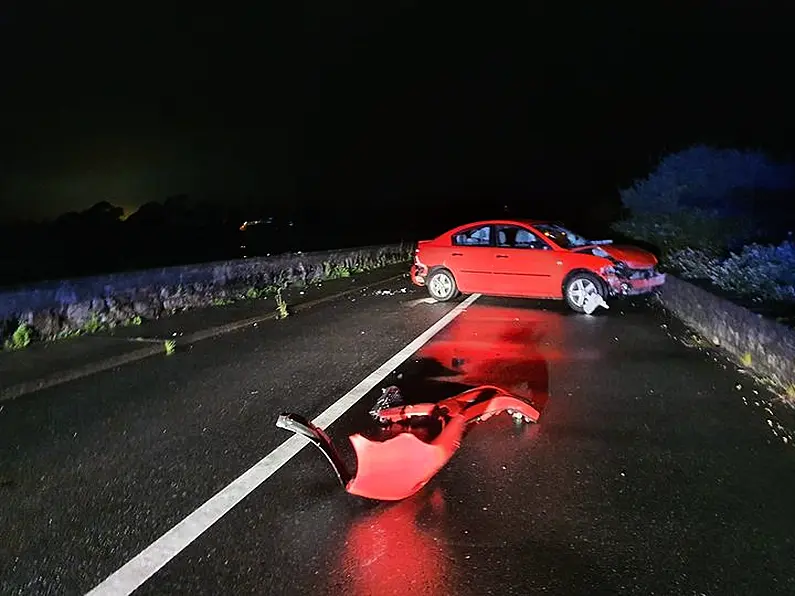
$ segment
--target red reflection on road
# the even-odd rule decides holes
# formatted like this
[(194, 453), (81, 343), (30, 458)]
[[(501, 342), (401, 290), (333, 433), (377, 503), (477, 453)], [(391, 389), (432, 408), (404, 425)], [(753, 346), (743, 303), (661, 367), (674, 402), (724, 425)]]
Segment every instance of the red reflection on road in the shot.
[(441, 336), (418, 351), (417, 358), (438, 361), (452, 375), (433, 379), (473, 386), (489, 384), (499, 386), (510, 392), (532, 400), (536, 408), (542, 409), (548, 398), (548, 362), (562, 359), (562, 352), (555, 346), (560, 345), (561, 319), (559, 315), (536, 310), (478, 305), (472, 305)]
[(441, 493), (438, 489), (428, 497), (413, 498), (385, 508), (380, 508), (375, 512), (354, 523), (348, 532), (341, 558), (341, 567), (351, 583), (346, 582), (346, 593), (355, 596), (366, 596), (396, 594), (438, 594), (444, 592), (445, 583), (451, 579), (451, 557), (446, 551), (444, 541), (436, 539), (432, 534), (420, 527), (419, 518), (427, 515), (437, 518), (444, 515), (444, 501)]
[[(548, 400), (549, 386), (548, 362), (560, 360), (560, 316), (553, 313), (520, 309), (474, 305), (460, 316), (441, 334), (417, 353), (417, 360), (437, 362), (432, 377), (406, 378), (403, 385), (411, 385), (406, 397), (414, 403), (404, 410), (428, 408), (426, 402), (435, 394), (441, 398), (440, 403), (461, 391), (460, 385), (475, 387), (486, 385), (497, 386), (531, 401), (540, 411)], [(439, 594), (457, 572), (451, 556), (447, 551), (445, 535), (445, 508), (441, 490), (436, 489), (432, 494), (419, 493), (408, 499), (378, 509), (353, 523), (348, 531), (339, 567), (346, 574), (345, 591), (355, 596), (399, 594)], [(503, 452), (492, 441), (481, 456), (493, 465), (504, 464), (510, 450)], [(439, 393), (439, 382), (452, 384)], [(526, 432), (507, 440), (526, 438)], [(507, 419), (502, 424), (513, 424)]]
[[(545, 357), (554, 354), (550, 349), (541, 349), (541, 340), (549, 341), (549, 323), (559, 321), (554, 317), (545, 317), (547, 326), (537, 312), (502, 308), (487, 307), (471, 309), (442, 337), (418, 352), (418, 361), (434, 362), (435, 378), (425, 378), (420, 374), (410, 395), (413, 402), (394, 405), (383, 404), (371, 412), (393, 437), (374, 441), (357, 432), (349, 437), (356, 455), (357, 469), (353, 474), (327, 434), (301, 415), (286, 412), (278, 417), (277, 426), (307, 437), (328, 459), (344, 489), (351, 494), (377, 500), (399, 500), (407, 498), (423, 488), (430, 480), (453, 456), (470, 426), (506, 411), (520, 424), (537, 422), (548, 397), (548, 371)], [(415, 419), (422, 425), (438, 428), (436, 436), (414, 427)], [(453, 395), (441, 398), (432, 395), (441, 388), (443, 393), (457, 388)], [(461, 384), (470, 386), (469, 390), (461, 391)]]

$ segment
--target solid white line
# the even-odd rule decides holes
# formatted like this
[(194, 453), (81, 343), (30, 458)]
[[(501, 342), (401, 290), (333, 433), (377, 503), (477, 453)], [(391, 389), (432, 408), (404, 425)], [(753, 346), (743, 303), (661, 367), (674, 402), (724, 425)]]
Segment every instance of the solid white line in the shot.
[[(94, 588), (87, 594), (91, 596), (107, 595), (129, 595), (255, 489), (283, 466), (309, 442), (304, 436), (293, 435), (270, 453), (216, 494)], [(357, 402), (480, 297), (480, 294), (473, 294), (436, 322), (313, 420), (314, 424), (325, 429), (352, 407)]]

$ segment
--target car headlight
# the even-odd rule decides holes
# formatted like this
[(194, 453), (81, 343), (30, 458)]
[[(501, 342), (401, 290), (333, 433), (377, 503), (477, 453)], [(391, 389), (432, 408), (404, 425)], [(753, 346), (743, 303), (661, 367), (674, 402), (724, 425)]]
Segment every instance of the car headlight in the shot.
[(629, 268), (625, 263), (621, 262), (617, 262), (613, 265), (617, 275), (624, 276), (629, 276), (631, 272)]
[(604, 267), (603, 271), (608, 274), (626, 277), (628, 277), (631, 273), (628, 267), (625, 263), (616, 260), (611, 257), (608, 257), (612, 264)]

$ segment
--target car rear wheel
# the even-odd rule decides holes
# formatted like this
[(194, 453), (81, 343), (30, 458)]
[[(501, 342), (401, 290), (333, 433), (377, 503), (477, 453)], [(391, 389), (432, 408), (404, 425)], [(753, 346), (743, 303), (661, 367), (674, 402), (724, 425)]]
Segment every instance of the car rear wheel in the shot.
[(426, 283), (430, 296), (438, 301), (448, 301), (457, 295), (458, 291), (456, 282), (451, 272), (445, 269), (440, 269), (431, 273)]
[(576, 312), (581, 313), (585, 313), (588, 299), (594, 295), (598, 296), (604, 299), (605, 295), (604, 287), (601, 281), (595, 275), (584, 272), (571, 275), (565, 283), (564, 292), (565, 299), (569, 307)]

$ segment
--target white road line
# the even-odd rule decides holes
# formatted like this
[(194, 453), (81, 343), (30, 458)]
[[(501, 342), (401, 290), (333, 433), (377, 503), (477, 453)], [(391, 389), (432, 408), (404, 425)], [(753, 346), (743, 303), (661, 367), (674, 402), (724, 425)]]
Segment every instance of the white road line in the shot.
[[(238, 503), (283, 466), (308, 443), (307, 439), (298, 435), (294, 435), (283, 443), (173, 527), (89, 592), (88, 596), (111, 595), (129, 595), (152, 576)], [(480, 294), (473, 294), (436, 322), (313, 420), (316, 425), (324, 429), (334, 422), (413, 354), (417, 351), (480, 297)]]

